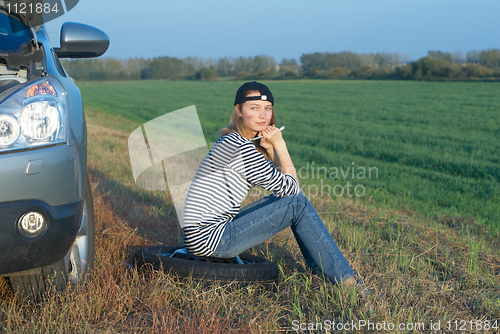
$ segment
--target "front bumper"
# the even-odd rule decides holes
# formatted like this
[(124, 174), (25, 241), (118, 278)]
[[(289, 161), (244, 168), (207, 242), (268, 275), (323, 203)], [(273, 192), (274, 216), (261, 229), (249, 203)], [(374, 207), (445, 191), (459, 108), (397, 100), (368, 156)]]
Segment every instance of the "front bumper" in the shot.
[[(44, 266), (55, 263), (63, 258), (69, 250), (75, 239), (81, 224), (83, 205), (83, 199), (72, 203), (55, 206), (51, 206), (41, 201), (35, 200), (25, 200), (4, 203), (0, 203), (0, 275), (10, 273), (27, 270)], [(19, 218), (28, 211), (36, 211), (42, 213), (48, 221), (48, 227), (45, 233), (40, 237), (34, 240), (29, 240), (21, 236), (18, 232), (17, 226)]]
[[(83, 207), (83, 196), (86, 171), (86, 144), (71, 146), (63, 144), (39, 149), (4, 153), (0, 155), (0, 275), (32, 269), (52, 264), (62, 259), (69, 250), (75, 239), (80, 226)], [(33, 240), (27, 240), (18, 233), (17, 226), (19, 218), (28, 211), (38, 211), (48, 219), (48, 228), (41, 238)]]

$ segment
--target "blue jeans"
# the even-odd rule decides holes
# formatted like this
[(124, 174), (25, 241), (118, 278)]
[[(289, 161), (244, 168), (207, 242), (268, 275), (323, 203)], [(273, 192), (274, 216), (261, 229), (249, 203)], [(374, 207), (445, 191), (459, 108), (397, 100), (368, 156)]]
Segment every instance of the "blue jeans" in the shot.
[(314, 208), (302, 193), (282, 198), (271, 194), (240, 209), (240, 211), (225, 228), (220, 241), (215, 251), (211, 256), (216, 257), (228, 258), (235, 257), (250, 248), (265, 241), (287, 227), (290, 226), (308, 266), (313, 270), (321, 270), (332, 282), (339, 283), (344, 281), (353, 276), (354, 272), (341, 252)]

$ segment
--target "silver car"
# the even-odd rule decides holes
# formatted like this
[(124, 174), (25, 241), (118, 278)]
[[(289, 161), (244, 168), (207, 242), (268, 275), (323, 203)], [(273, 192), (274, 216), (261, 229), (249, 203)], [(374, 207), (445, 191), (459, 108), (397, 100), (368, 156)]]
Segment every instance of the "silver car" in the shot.
[(95, 247), (95, 233), (92, 197), (86, 166), (87, 156), (86, 125), (80, 91), (61, 65), (59, 58), (85, 58), (101, 56), (107, 50), (109, 43), (108, 35), (97, 29), (83, 24), (65, 23), (61, 29), (61, 44), (59, 48), (51, 47), (41, 16), (15, 12), (11, 6), (15, 1), (0, 1), (0, 276), (8, 277), (13, 288), (20, 297), (38, 300), (44, 293), (49, 281), (58, 289), (62, 289), (70, 282), (75, 284), (81, 282), (93, 267)]

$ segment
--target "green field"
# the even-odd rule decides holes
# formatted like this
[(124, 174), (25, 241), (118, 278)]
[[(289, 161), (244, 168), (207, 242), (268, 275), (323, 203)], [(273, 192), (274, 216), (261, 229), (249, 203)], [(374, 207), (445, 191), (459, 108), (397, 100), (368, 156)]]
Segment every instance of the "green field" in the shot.
[[(296, 322), (313, 325), (327, 320), (342, 323), (365, 321), (400, 325), (393, 333), (458, 332), (457, 326), (469, 333), (497, 333), (500, 325), (500, 299), (499, 184), (500, 86), (496, 83), (452, 83), (388, 81), (266, 81), (275, 95), (278, 126), (285, 125), (284, 135), (304, 189), (325, 225), (358, 277), (374, 294), (364, 297), (349, 289), (343, 289), (309, 270), (291, 230), (287, 228), (246, 252), (264, 257), (279, 265), (280, 277), (275, 285), (265, 288), (255, 283), (243, 287), (233, 282), (203, 282), (132, 265), (134, 251), (153, 245), (182, 245), (183, 236), (169, 192), (142, 190), (134, 183), (128, 153), (127, 138), (136, 127), (166, 113), (196, 104), (208, 145), (217, 140), (217, 131), (228, 123), (235, 91), (242, 82), (149, 81), (105, 83), (79, 83), (86, 108), (88, 131), (88, 173), (92, 188), (96, 230), (96, 257), (91, 279), (84, 284), (59, 292), (50, 290), (46, 299), (38, 304), (17, 299), (6, 280), (0, 277), (0, 333), (4, 324), (8, 333), (291, 333)], [(366, 189), (362, 197), (336, 196), (334, 190), (349, 183)], [(319, 185), (333, 190), (331, 195), (313, 197), (314, 187)], [(430, 323), (442, 323), (441, 331), (431, 330)], [(252, 190), (243, 205), (250, 204), (256, 189)], [(367, 329), (352, 332), (375, 332)]]
[[(492, 235), (499, 235), (500, 224), (500, 84), (479, 82), (351, 81), (266, 81), (274, 95), (278, 126), (287, 125), (283, 135), (302, 179), (303, 189), (312, 196), (317, 192), (330, 193), (332, 197), (341, 196), (370, 201), (381, 207), (412, 210), (426, 216), (471, 216), (491, 227)], [(87, 113), (122, 117), (131, 121), (137, 126), (166, 113), (191, 105), (196, 106), (208, 145), (218, 139), (217, 131), (228, 123), (236, 90), (242, 82), (134, 81), (110, 83), (79, 83)], [(126, 129), (132, 131), (134, 127), (129, 124)]]

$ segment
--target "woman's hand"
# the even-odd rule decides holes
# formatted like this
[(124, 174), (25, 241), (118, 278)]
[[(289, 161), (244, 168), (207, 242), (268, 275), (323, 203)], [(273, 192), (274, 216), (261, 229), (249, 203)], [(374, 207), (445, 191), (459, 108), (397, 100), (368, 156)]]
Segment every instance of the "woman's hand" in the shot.
[(262, 136), (264, 137), (260, 139), (260, 144), (264, 149), (268, 150), (272, 149), (275, 145), (283, 140), (281, 132), (278, 128), (276, 128), (274, 124), (272, 126), (268, 126), (265, 130), (258, 133), (258, 136)]

